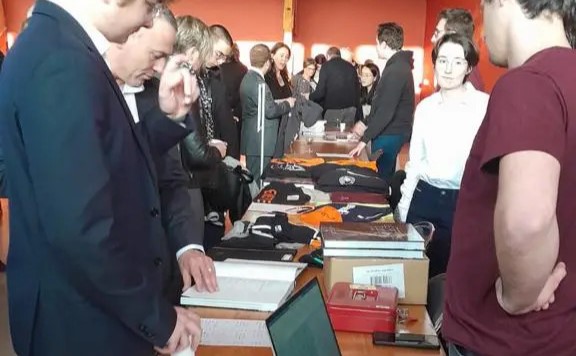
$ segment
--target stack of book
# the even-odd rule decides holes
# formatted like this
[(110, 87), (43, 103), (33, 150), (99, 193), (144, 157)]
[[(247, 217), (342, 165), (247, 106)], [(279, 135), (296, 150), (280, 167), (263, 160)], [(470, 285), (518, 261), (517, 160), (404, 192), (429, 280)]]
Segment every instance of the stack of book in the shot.
[(218, 291), (214, 293), (207, 293), (199, 292), (193, 287), (184, 291), (181, 297), (181, 304), (191, 306), (225, 308), (264, 311), (274, 311), (287, 299), (294, 289), (296, 279), (306, 266), (306, 263), (297, 263), (247, 260), (228, 259), (222, 262), (214, 262), (215, 269), (218, 285)]
[(367, 223), (345, 222), (343, 223), (321, 223), (320, 228), (322, 239), (324, 257), (382, 258), (399, 259), (421, 259), (425, 257), (425, 240), (412, 224), (386, 223)]

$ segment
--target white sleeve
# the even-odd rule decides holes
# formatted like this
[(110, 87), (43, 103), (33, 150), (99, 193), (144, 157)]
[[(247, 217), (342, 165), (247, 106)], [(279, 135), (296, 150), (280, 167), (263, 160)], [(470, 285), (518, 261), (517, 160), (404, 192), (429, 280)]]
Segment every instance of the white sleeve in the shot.
[(430, 117), (426, 117), (426, 112), (421, 103), (417, 107), (415, 111), (414, 121), (409, 152), (409, 159), (405, 166), (406, 178), (401, 187), (402, 196), (398, 206), (399, 216), (402, 222), (406, 222), (407, 215), (409, 210), (413, 194), (419, 180), (425, 152), (424, 147), (424, 138), (426, 122), (424, 121), (430, 119)]

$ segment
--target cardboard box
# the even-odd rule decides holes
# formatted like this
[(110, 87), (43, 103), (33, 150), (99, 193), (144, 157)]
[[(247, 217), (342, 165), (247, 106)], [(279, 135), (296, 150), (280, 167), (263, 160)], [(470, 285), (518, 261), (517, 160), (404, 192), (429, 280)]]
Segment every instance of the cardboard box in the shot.
[(427, 301), (428, 275), (429, 261), (427, 258), (423, 259), (396, 259), (374, 258), (349, 258), (333, 257), (324, 259), (324, 278), (327, 291), (330, 293), (333, 285), (338, 282), (353, 282), (353, 267), (370, 266), (403, 265), (403, 273), (405, 294), (403, 298), (399, 298), (399, 304), (408, 304), (425, 305)]

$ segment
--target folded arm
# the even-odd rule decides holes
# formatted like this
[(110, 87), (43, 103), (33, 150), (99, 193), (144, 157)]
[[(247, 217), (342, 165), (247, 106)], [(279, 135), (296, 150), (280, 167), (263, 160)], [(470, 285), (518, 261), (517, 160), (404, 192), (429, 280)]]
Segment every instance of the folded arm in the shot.
[(495, 240), (496, 250), (503, 288), (502, 298), (509, 312), (516, 313), (531, 307), (537, 299), (558, 260), (559, 235), (556, 211), (560, 165), (556, 159), (547, 153), (534, 151), (526, 151), (510, 154), (501, 159), (499, 169), (499, 186), (494, 218)]

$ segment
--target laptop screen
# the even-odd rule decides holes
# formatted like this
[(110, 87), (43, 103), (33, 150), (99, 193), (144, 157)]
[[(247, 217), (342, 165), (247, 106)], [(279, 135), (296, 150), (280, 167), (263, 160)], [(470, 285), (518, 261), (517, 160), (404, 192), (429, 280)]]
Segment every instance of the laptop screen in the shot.
[(266, 322), (276, 356), (291, 356), (296, 355), (319, 356), (337, 356), (341, 355), (334, 331), (331, 324), (317, 279), (315, 278), (309, 282), (270, 316)]

